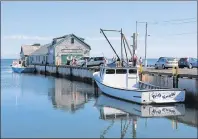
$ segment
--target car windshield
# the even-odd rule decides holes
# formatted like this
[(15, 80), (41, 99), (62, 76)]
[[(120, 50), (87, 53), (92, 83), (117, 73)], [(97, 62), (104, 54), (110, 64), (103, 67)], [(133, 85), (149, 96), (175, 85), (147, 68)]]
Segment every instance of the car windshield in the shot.
[(168, 61), (176, 61), (176, 58), (167, 58)]

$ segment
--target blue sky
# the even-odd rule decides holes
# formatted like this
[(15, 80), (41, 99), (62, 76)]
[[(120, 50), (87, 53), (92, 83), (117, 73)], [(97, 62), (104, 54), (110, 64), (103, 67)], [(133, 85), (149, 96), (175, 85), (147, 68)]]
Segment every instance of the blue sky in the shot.
[[(37, 1), (27, 2), (8, 2), (1, 2), (1, 54), (2, 58), (15, 58), (19, 57), (20, 47), (24, 44), (40, 43), (43, 44), (51, 42), (51, 38), (73, 33), (84, 38), (87, 43), (92, 46), (91, 56), (97, 55), (98, 56), (103, 54), (108, 57), (114, 56), (114, 53), (100, 32), (99, 28), (108, 29), (118, 29), (122, 28), (124, 33), (127, 37), (130, 44), (132, 44), (132, 38), (130, 37), (135, 31), (135, 21), (148, 21), (148, 33), (150, 35), (148, 38), (147, 58), (157, 58), (161, 56), (176, 56), (174, 57), (190, 56), (197, 57), (197, 2), (189, 1), (177, 1), (173, 2), (169, 1), (165, 2), (129, 2), (111, 2), (113, 1), (105, 2), (92, 2), (88, 1), (84, 2), (41, 2)], [(145, 38), (145, 24), (138, 24), (138, 56), (144, 57)], [(120, 52), (120, 43), (119, 34), (115, 33), (107, 33), (107, 34), (116, 50)], [(175, 19), (188, 19), (188, 20), (165, 22), (164, 21)], [(151, 24), (155, 22), (159, 24)]]

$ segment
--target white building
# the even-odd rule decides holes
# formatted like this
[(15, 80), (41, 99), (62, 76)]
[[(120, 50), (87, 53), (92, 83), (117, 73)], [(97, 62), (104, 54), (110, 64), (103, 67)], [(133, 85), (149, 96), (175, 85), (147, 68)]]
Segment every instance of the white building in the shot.
[(32, 45), (23, 45), (21, 46), (20, 57), (21, 60), (25, 60), (26, 65), (30, 64), (29, 63), (29, 59), (30, 55), (41, 47), (40, 44), (34, 44)]
[(40, 47), (41, 48), (31, 54), (31, 58), (30, 58), (29, 62), (33, 64), (45, 64), (62, 65), (66, 65), (68, 61), (72, 60), (72, 58), (79, 58), (83, 56), (89, 56), (91, 48), (84, 40), (83, 38), (77, 37), (77, 36), (73, 34), (69, 34), (61, 37), (54, 38), (51, 43), (45, 45)]
[(47, 64), (47, 62), (48, 56), (47, 58), (48, 54), (48, 48), (51, 44), (52, 43), (48, 44), (42, 46), (38, 49), (32, 53), (29, 59), (29, 63), (32, 64)]
[(73, 34), (68, 34), (70, 35), (61, 36), (63, 37), (54, 38), (52, 42), (52, 45), (48, 47), (48, 63), (50, 64), (61, 65), (65, 65), (70, 59), (71, 61), (73, 57), (78, 58), (84, 56), (89, 56), (91, 48), (84, 40), (83, 38), (77, 37), (77, 36)]

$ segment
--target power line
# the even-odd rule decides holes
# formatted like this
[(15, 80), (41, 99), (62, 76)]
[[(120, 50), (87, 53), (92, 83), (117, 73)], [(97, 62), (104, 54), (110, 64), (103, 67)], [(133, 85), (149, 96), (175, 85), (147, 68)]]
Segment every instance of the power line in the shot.
[[(158, 35), (158, 37), (163, 37), (161, 38), (166, 37), (179, 36), (188, 35), (193, 34), (197, 34), (197, 32), (186, 32), (188, 33), (184, 33), (172, 34), (166, 34), (162, 36)], [(151, 34), (150, 36), (152, 37), (153, 35)], [(154, 36), (155, 36), (156, 35), (154, 35)]]
[[(196, 21), (188, 21), (175, 23), (167, 22), (161, 23), (161, 24), (166, 25), (169, 24), (173, 25), (182, 24), (193, 23), (197, 23), (197, 19)], [(155, 25), (159, 25), (160, 23), (158, 22), (154, 23), (150, 23), (148, 24)]]
[(170, 22), (179, 21), (183, 21), (192, 19), (196, 19), (196, 17), (192, 17), (194, 18), (190, 18), (180, 19), (175, 19), (163, 21), (160, 22)]
[(185, 33), (173, 34), (169, 34), (169, 36), (174, 36), (177, 35), (175, 36), (180, 35), (184, 35), (193, 34), (197, 34), (197, 32), (187, 32), (189, 33)]
[[(197, 21), (195, 17), (194, 17), (195, 18), (191, 18), (179, 19), (175, 19), (162, 21), (158, 21), (148, 22), (150, 24), (156, 24), (165, 23), (163, 24), (167, 23), (178, 24), (182, 23), (181, 24), (184, 23), (198, 22)], [(194, 20), (196, 21), (191, 21)], [(182, 22), (182, 21), (183, 21), (184, 22)]]

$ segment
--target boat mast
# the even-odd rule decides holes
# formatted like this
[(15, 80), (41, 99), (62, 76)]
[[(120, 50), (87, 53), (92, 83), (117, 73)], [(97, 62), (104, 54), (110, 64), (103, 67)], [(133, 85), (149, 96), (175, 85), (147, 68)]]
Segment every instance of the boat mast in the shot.
[[(128, 67), (129, 63), (128, 62), (128, 57), (126, 47), (127, 45), (129, 51), (132, 57), (132, 52), (131, 51), (128, 43), (125, 36), (122, 32), (122, 27), (121, 30), (108, 30), (100, 29), (100, 33), (101, 31), (102, 33), (106, 39), (116, 55), (118, 59), (118, 61), (121, 61), (123, 67), (125, 60), (124, 62), (123, 53), (123, 47), (124, 45), (124, 49), (126, 56), (127, 63), (126, 61)], [(105, 34), (104, 31), (119, 32), (121, 33), (121, 60), (120, 58), (116, 52), (112, 45)], [(125, 45), (126, 42), (126, 46)]]
[(120, 32), (122, 31), (114, 30), (106, 30), (100, 29), (100, 34), (102, 31), (102, 33), (106, 39), (113, 50), (116, 55), (119, 61), (120, 59), (120, 58), (113, 47), (108, 39), (105, 34), (104, 31), (109, 31)]

